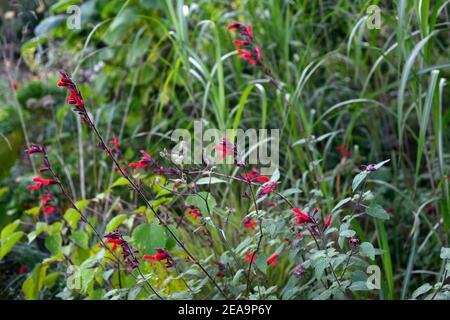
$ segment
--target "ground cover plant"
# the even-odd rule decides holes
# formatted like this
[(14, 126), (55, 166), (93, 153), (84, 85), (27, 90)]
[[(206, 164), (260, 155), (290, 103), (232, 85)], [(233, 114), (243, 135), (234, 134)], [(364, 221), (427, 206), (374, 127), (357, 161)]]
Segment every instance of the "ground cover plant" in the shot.
[[(144, 300), (205, 299), (292, 300), (449, 299), (450, 260), (449, 121), (449, 10), (447, 1), (277, 1), (61, 0), (57, 1), (12, 1), (1, 5), (2, 55), (0, 90), (0, 299), (67, 299)], [(266, 146), (273, 148), (255, 159), (252, 152)]]

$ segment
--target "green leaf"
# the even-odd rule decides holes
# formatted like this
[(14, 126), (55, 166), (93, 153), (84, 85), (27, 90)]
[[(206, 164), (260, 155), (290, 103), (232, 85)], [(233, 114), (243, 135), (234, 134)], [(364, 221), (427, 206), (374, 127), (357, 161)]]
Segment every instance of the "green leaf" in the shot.
[(369, 173), (370, 172), (364, 171), (362, 171), (354, 177), (352, 184), (352, 189), (354, 193), (360, 185), (365, 179)]
[(83, 212), (85, 208), (89, 205), (90, 201), (91, 200), (85, 199), (77, 201), (76, 200), (75, 204), (81, 212)]
[(0, 234), (0, 238), (2, 242), (6, 241), (6, 240), (10, 235), (14, 233), (14, 232), (20, 224), (20, 220), (15, 220), (15, 221), (9, 224), (3, 228)]
[(89, 249), (89, 236), (84, 231), (78, 230), (73, 233), (71, 237), (75, 244), (77, 245), (83, 249)]
[(22, 286), (22, 291), (24, 292), (26, 300), (36, 300), (39, 298), (39, 294), (43, 287), (46, 275), (46, 272), (49, 265), (37, 264), (29, 276), (24, 282)]
[(390, 159), (386, 159), (388, 160), (385, 160), (376, 164), (374, 167), (375, 170), (377, 170), (381, 168), (383, 166), (390, 161)]
[(129, 181), (125, 178), (123, 177), (121, 177), (117, 179), (111, 186), (111, 188), (115, 188), (113, 187), (128, 185), (129, 183)]
[(4, 240), (2, 239), (0, 254), (0, 260), (10, 252), (14, 246), (22, 237), (25, 233), (21, 231), (17, 231), (8, 236), (9, 237)]
[(441, 249), (440, 258), (443, 259), (450, 259), (450, 248), (442, 247)]
[(359, 254), (362, 256), (369, 257), (372, 261), (375, 257), (376, 251), (372, 244), (368, 242), (364, 242), (360, 244), (359, 250)]
[(111, 219), (106, 228), (106, 232), (110, 232), (113, 231), (119, 227), (128, 217), (126, 214), (120, 214)]
[(421, 295), (426, 293), (433, 288), (429, 283), (425, 283), (413, 292), (412, 297), (414, 299), (415, 299)]
[(34, 207), (29, 209), (23, 212), (26, 214), (29, 215), (38, 215), (40, 211), (41, 208), (39, 207)]
[(155, 254), (155, 248), (164, 248), (167, 242), (167, 238), (166, 233), (163, 226), (155, 224), (142, 224), (135, 228), (132, 234), (133, 244), (139, 249), (141, 253), (146, 254)]
[(79, 212), (72, 208), (68, 208), (70, 209), (67, 209), (64, 215), (65, 220), (67, 221), (72, 229), (75, 229), (80, 218), (80, 216)]
[(27, 235), (28, 239), (28, 243), (30, 243), (34, 241), (37, 236), (47, 229), (48, 225), (47, 224), (42, 222), (38, 222), (36, 225), (36, 226), (35, 230), (31, 232)]
[(44, 280), (44, 284), (47, 288), (51, 289), (55, 284), (61, 274), (60, 272), (52, 272), (46, 276)]
[(210, 177), (212, 178), (206, 177), (205, 177), (198, 179), (196, 182), (197, 185), (205, 185), (223, 183), (227, 183), (227, 181), (220, 179), (216, 177)]
[(384, 209), (384, 208), (377, 204), (375, 204), (366, 208), (365, 212), (369, 215), (379, 219), (385, 220), (389, 220), (389, 218), (390, 218), (388, 214)]
[(62, 238), (60, 234), (55, 234), (50, 236), (45, 239), (45, 247), (49, 250), (52, 255), (56, 255), (59, 253), (60, 253), (62, 245)]

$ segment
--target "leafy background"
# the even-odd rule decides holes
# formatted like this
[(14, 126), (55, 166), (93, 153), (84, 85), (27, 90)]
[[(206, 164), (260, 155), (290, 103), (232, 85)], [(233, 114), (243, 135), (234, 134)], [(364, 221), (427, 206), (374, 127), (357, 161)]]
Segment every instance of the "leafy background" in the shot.
[[(449, 75), (449, 2), (416, 0), (378, 1), (277, 1), (211, 1), (103, 0), (61, 1), (11, 1), (1, 3), (2, 57), (0, 112), (0, 229), (8, 225), (14, 230), (2, 233), (2, 250), (11, 233), (19, 241), (0, 263), (0, 297), (53, 298), (65, 286), (59, 275), (63, 270), (52, 264), (40, 264), (41, 260), (57, 255), (65, 244), (56, 227), (45, 225), (28, 244), (25, 237), (26, 217), (32, 218), (35, 198), (25, 188), (32, 178), (34, 164), (22, 153), (27, 141), (51, 144), (56, 169), (66, 178), (74, 198), (99, 202), (105, 219), (98, 224), (108, 231), (124, 224), (129, 232), (140, 233), (145, 228), (156, 228), (145, 235), (162, 235), (135, 245), (151, 250), (170, 241), (156, 225), (137, 225), (136, 213), (146, 211), (128, 200), (130, 193), (118, 180), (114, 170), (98, 149), (93, 135), (80, 124), (64, 102), (64, 93), (56, 88), (58, 68), (67, 69), (77, 81), (97, 124), (109, 139), (116, 134), (124, 150), (124, 160), (129, 163), (139, 157), (137, 150), (144, 149), (153, 155), (173, 145), (168, 136), (176, 128), (192, 129), (193, 121), (201, 118), (205, 128), (280, 128), (280, 189), (296, 188), (301, 191), (290, 196), (294, 202), (310, 207), (318, 204), (324, 213), (331, 212), (338, 202), (352, 193), (353, 178), (365, 164), (391, 159), (390, 163), (365, 180), (374, 190), (373, 201), (383, 208), (391, 208), (390, 220), (362, 218), (351, 223), (359, 238), (382, 250), (375, 260), (382, 268), (382, 289), (371, 298), (410, 298), (414, 290), (425, 283), (436, 283), (445, 266), (440, 249), (448, 246), (450, 221), (449, 148), (450, 93), (445, 82)], [(250, 23), (265, 60), (282, 86), (281, 91), (268, 84), (261, 71), (235, 58), (231, 41), (235, 35), (225, 29), (233, 19)], [(243, 189), (231, 184), (217, 184), (210, 189), (220, 214), (226, 215), (230, 205), (237, 213), (244, 213), (249, 204), (241, 197)], [(146, 180), (155, 196), (154, 202), (163, 213), (182, 217), (185, 206), (152, 182), (155, 177), (147, 176)], [(89, 251), (93, 235), (78, 227), (75, 219), (72, 238), (81, 250), (77, 253), (80, 264), (94, 253)], [(288, 281), (292, 266), (287, 261), (275, 271), (268, 270), (269, 282), (281, 289)], [(179, 231), (196, 253), (206, 259), (211, 253), (203, 238), (189, 236), (189, 228)], [(66, 25), (67, 9), (72, 3), (81, 7), (81, 30), (69, 30)], [(366, 9), (373, 4), (381, 7), (381, 29), (367, 29)], [(105, 292), (84, 287), (82, 293), (96, 299), (104, 296)], [(346, 144), (352, 156), (344, 160), (336, 148)], [(242, 234), (235, 232), (229, 235), (236, 245), (242, 244)], [(98, 276), (87, 268), (82, 271), (85, 280)], [(185, 285), (179, 281), (172, 284), (174, 293)], [(283, 298), (312, 298), (301, 293)], [(17, 274), (23, 264), (31, 274)], [(234, 217), (237, 227), (245, 213)], [(10, 90), (13, 82), (18, 84), (18, 91)]]

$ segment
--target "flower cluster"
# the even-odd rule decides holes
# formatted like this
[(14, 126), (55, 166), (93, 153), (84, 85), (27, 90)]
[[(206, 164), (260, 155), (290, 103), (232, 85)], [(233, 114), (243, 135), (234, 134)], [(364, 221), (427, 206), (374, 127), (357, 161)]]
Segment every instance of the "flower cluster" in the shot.
[(69, 92), (69, 96), (66, 98), (69, 105), (75, 105), (74, 111), (80, 115), (82, 119), (82, 123), (90, 125), (90, 120), (86, 111), (83, 98), (75, 83), (68, 75), (64, 70), (59, 71), (61, 77), (57, 84), (58, 87), (66, 87)]
[(241, 175), (248, 183), (255, 182), (261, 183), (265, 183), (269, 181), (269, 177), (260, 175), (260, 173), (258, 169), (253, 167), (250, 173), (246, 173)]
[(339, 145), (341, 146), (337, 146), (336, 148), (341, 154), (342, 158), (349, 158), (351, 156), (351, 152), (347, 150), (347, 145)]
[(233, 40), (233, 42), (236, 46), (236, 49), (239, 54), (238, 58), (244, 59), (249, 63), (253, 65), (259, 66), (263, 66), (263, 59), (261, 51), (259, 47), (255, 45), (251, 25), (247, 25), (247, 26), (240, 22), (234, 22), (226, 28), (229, 30), (237, 30), (240, 32), (241, 40)]
[(159, 164), (147, 153), (143, 150), (140, 150), (140, 154), (141, 153), (143, 157), (136, 163), (130, 163), (129, 166), (130, 167), (134, 168), (135, 173), (136, 172), (140, 169), (138, 168), (155, 167), (159, 167)]
[(249, 228), (247, 229), (255, 230), (255, 227), (257, 223), (258, 222), (249, 217), (245, 217), (242, 222), (243, 222), (244, 227)]
[[(45, 188), (51, 185), (59, 184), (59, 181), (54, 177), (47, 179), (41, 176), (37, 176), (31, 180), (36, 183), (27, 186), (26, 188), (30, 190), (33, 195), (36, 190)], [(43, 166), (38, 170), (41, 172), (45, 172), (50, 170), (50, 165), (47, 156), (45, 148), (36, 144), (32, 144), (32, 145), (24, 151), (29, 155), (38, 154), (43, 155)], [(45, 195), (39, 196), (40, 204), (45, 217), (47, 218), (48, 216), (57, 213), (57, 208), (49, 204), (49, 203), (53, 198), (50, 192), (46, 190)]]
[(104, 235), (107, 243), (113, 243), (111, 250), (115, 251), (120, 246), (122, 250), (122, 256), (127, 264), (131, 270), (137, 269), (139, 262), (135, 255), (140, 251), (131, 247), (129, 244), (117, 230)]

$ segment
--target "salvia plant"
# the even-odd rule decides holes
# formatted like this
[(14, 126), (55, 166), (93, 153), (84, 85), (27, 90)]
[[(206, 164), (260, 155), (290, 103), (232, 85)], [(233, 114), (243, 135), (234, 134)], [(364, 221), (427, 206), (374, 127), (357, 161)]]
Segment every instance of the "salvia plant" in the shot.
[[(90, 147), (84, 150), (86, 157), (101, 157), (103, 167), (112, 166), (112, 180), (108, 186), (93, 196), (75, 194), (72, 185), (72, 175), (79, 175), (61, 165), (61, 160), (53, 150), (55, 145), (29, 138), (30, 142), (24, 153), (36, 169), (23, 190), (30, 194), (30, 205), (23, 217), (2, 228), (0, 259), (5, 259), (20, 245), (40, 247), (39, 262), (30, 269), (21, 265), (19, 273), (26, 275), (20, 289), (25, 299), (39, 299), (48, 295), (62, 299), (251, 299), (367, 299), (394, 298), (393, 276), (384, 277), (389, 271), (390, 255), (386, 255), (385, 236), (377, 239), (365, 235), (361, 227), (372, 223), (382, 236), (386, 234), (384, 225), (394, 213), (392, 209), (381, 205), (377, 196), (380, 186), (376, 179), (397, 164), (389, 159), (376, 163), (362, 163), (351, 171), (353, 150), (347, 144), (335, 147), (341, 161), (337, 170), (350, 172), (352, 178), (349, 191), (334, 197), (325, 191), (326, 178), (319, 168), (320, 159), (314, 158), (309, 163), (309, 171), (316, 186), (306, 189), (299, 185), (290, 185), (282, 178), (288, 174), (278, 167), (272, 175), (264, 175), (260, 166), (249, 164), (233, 137), (225, 137), (213, 148), (216, 160), (233, 159), (229, 164), (214, 165), (207, 159), (200, 165), (188, 165), (176, 161), (166, 149), (152, 146), (153, 153), (144, 146), (132, 150), (124, 145), (122, 135), (103, 130), (99, 123), (91, 101), (83, 96), (83, 89), (67, 71), (59, 70), (59, 80), (54, 86), (66, 94), (66, 100), (89, 139)], [(266, 78), (267, 90), (283, 97), (281, 102), (286, 110), (291, 108), (289, 96), (264, 53), (264, 47), (247, 22), (231, 21), (226, 28), (233, 38), (235, 58), (242, 62), (248, 73)], [(406, 298), (449, 298), (449, 285), (445, 283), (449, 269), (450, 249), (443, 246), (440, 257), (445, 265), (437, 282), (422, 285)], [(300, 143), (308, 145), (307, 153), (317, 154), (316, 137), (311, 136)], [(229, 195), (216, 192), (225, 185), (238, 197), (233, 201), (226, 201)]]

